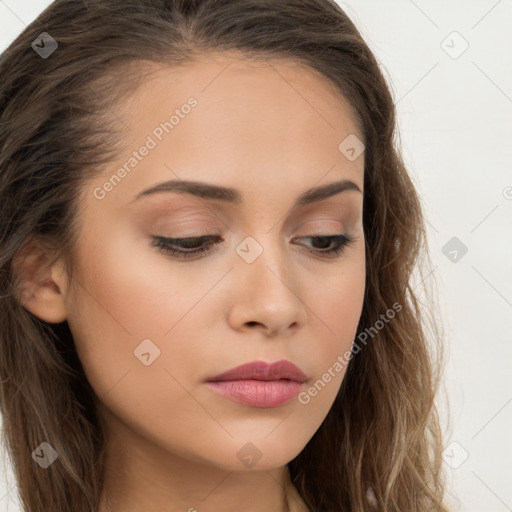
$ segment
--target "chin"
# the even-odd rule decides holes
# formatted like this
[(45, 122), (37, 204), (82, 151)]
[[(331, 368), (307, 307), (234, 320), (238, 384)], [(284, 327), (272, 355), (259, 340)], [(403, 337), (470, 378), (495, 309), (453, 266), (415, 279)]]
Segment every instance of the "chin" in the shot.
[(285, 466), (301, 452), (305, 445), (304, 443), (291, 445), (289, 441), (276, 436), (274, 439), (256, 439), (253, 441), (245, 440), (231, 440), (229, 447), (222, 447), (220, 452), (210, 453), (208, 458), (210, 462), (223, 469), (231, 471), (267, 471)]

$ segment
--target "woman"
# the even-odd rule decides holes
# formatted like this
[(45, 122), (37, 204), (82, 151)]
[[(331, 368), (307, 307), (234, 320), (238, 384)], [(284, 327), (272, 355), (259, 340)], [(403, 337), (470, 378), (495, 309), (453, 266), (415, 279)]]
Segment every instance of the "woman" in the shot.
[(420, 255), (427, 254), (421, 204), (395, 144), (395, 112), (392, 97), (374, 56), (344, 12), (332, 0), (289, 0), (282, 2), (247, 0), (149, 0), (101, 1), (57, 0), (17, 38), (0, 59), (0, 104), (1, 334), (0, 343), (1, 401), (5, 434), (23, 505), (29, 511), (324, 511), (444, 511), (440, 432), (434, 401), (439, 375), (435, 323), (430, 335), (410, 278)]

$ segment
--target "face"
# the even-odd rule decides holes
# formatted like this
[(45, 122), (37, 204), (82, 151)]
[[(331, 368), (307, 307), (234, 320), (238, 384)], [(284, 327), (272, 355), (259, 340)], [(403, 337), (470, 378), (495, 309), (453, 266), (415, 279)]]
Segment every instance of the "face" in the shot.
[[(324, 420), (340, 387), (346, 367), (340, 360), (351, 347), (362, 308), (365, 279), (365, 256), (362, 218), (364, 154), (352, 159), (338, 147), (348, 136), (362, 138), (350, 107), (324, 76), (293, 63), (255, 62), (219, 54), (183, 66), (158, 69), (117, 112), (124, 130), (122, 155), (84, 189), (75, 265), (80, 271), (65, 297), (67, 317), (85, 373), (97, 396), (110, 432), (130, 431), (130, 442), (154, 447), (161, 453), (232, 470), (249, 470), (253, 459), (259, 469), (279, 467), (297, 456)], [(205, 382), (237, 366), (252, 362), (271, 363), (284, 360), (295, 364), (305, 375), (296, 382), (281, 364), (265, 383), (246, 376), (215, 384)], [(347, 181), (322, 193), (305, 195), (307, 190)], [(342, 234), (353, 238), (346, 246)], [(194, 188), (183, 181), (203, 184)]]

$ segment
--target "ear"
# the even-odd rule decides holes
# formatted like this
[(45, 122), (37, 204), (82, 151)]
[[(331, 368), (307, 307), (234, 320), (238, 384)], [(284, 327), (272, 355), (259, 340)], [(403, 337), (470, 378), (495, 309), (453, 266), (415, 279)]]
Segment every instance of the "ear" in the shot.
[(65, 300), (68, 282), (63, 260), (57, 260), (51, 263), (51, 251), (36, 239), (31, 239), (16, 255), (13, 261), (13, 268), (19, 279), (18, 297), (23, 306), (37, 317), (49, 323), (60, 323), (67, 319)]

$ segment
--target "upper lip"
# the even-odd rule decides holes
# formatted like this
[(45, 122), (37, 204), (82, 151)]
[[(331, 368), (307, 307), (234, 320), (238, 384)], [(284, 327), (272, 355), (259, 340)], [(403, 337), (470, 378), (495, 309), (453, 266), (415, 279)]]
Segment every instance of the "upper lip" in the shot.
[(275, 380), (286, 379), (298, 382), (303, 383), (307, 380), (306, 374), (294, 364), (286, 360), (281, 360), (271, 363), (260, 361), (256, 361), (244, 364), (233, 368), (212, 378), (207, 379), (207, 382), (241, 380), (254, 380), (271, 381)]

